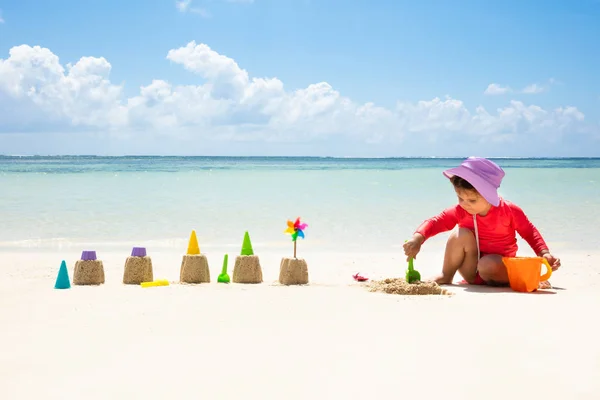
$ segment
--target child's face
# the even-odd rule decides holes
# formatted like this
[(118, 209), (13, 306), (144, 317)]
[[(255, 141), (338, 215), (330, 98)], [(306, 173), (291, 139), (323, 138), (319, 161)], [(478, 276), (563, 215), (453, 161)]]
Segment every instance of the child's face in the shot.
[(485, 214), (491, 208), (491, 204), (484, 199), (477, 191), (473, 190), (458, 189), (454, 188), (458, 197), (459, 205), (466, 211), (470, 214)]

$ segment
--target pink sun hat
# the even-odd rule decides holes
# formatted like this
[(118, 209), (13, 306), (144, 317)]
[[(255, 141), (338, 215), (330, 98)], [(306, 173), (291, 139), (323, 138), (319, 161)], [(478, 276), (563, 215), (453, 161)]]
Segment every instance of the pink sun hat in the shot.
[(494, 206), (499, 206), (500, 200), (497, 191), (505, 174), (501, 167), (486, 158), (476, 157), (469, 157), (462, 162), (460, 166), (443, 171), (443, 175), (450, 179), (454, 176), (461, 177), (470, 183), (488, 202)]

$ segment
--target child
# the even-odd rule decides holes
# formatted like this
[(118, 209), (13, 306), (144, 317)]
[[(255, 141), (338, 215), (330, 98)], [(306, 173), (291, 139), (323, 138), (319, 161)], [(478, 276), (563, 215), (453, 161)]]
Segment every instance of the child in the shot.
[[(412, 238), (404, 244), (405, 255), (409, 258), (415, 258), (424, 242), (429, 238), (440, 233), (452, 230), (458, 224), (458, 229), (451, 233), (446, 245), (444, 260), (441, 274), (432, 279), (439, 284), (451, 284), (457, 270), (468, 284), (508, 285), (507, 271), (502, 261), (502, 257), (515, 257), (517, 252), (516, 232), (528, 243), (538, 256), (546, 258), (554, 272), (560, 267), (560, 260), (552, 255), (540, 233), (529, 220), (520, 207), (499, 197), (497, 191), (505, 174), (499, 166), (486, 158), (469, 157), (458, 166), (442, 172), (451, 182), (458, 197), (458, 204), (423, 222), (415, 232)], [(541, 286), (546, 287), (550, 284), (546, 282)]]

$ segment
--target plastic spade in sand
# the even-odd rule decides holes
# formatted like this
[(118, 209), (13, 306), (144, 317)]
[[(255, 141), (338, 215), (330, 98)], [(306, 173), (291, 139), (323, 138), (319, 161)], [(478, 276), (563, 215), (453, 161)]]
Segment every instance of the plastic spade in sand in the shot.
[(144, 288), (152, 287), (165, 286), (169, 286), (169, 281), (165, 279), (159, 279), (159, 280), (143, 282), (140, 283), (140, 286)]
[[(406, 272), (405, 279), (408, 284), (418, 281), (422, 280), (421, 279), (420, 273), (416, 270), (414, 268), (414, 263), (413, 258), (410, 258), (408, 262), (408, 268)], [(406, 244), (407, 240), (405, 240)]]
[(420, 273), (416, 270), (414, 269), (413, 262), (413, 258), (410, 258), (408, 262), (408, 270), (407, 268), (405, 279), (408, 284), (413, 283), (421, 280), (421, 278)]
[(221, 273), (218, 277), (217, 281), (220, 283), (230, 283), (230, 278), (228, 274), (227, 274), (228, 254), (225, 254), (223, 262), (222, 272)]

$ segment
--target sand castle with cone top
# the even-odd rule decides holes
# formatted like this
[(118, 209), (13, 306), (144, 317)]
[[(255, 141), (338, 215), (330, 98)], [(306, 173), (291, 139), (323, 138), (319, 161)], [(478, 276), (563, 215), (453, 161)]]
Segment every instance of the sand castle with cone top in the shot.
[(262, 283), (263, 281), (262, 266), (261, 268), (259, 257), (254, 253), (248, 232), (246, 231), (244, 236), (241, 254), (236, 257), (233, 273), (233, 283), (244, 283), (251, 284)]
[(189, 241), (187, 252), (183, 257), (180, 269), (180, 282), (192, 284), (206, 283), (210, 283), (210, 272), (207, 257), (203, 254), (201, 254), (195, 230), (192, 230)]

